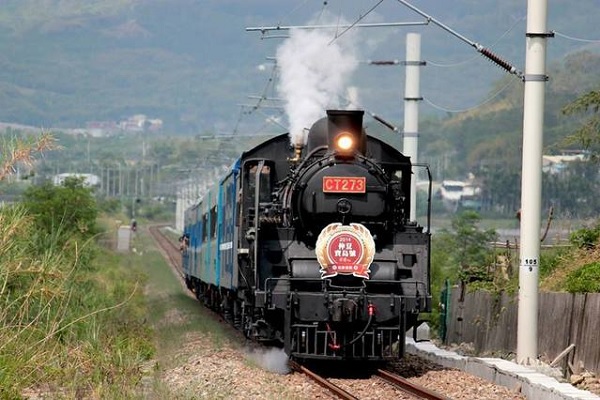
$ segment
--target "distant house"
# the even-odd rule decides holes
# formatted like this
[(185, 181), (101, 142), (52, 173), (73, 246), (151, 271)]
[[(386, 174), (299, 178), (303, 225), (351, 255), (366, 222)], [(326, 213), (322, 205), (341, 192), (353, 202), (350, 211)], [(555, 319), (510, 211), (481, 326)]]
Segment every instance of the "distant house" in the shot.
[(439, 189), (439, 195), (441, 198), (445, 208), (449, 211), (455, 212), (462, 209), (468, 209), (481, 210), (481, 188), (472, 182), (468, 182), (451, 180), (444, 180)]
[(94, 137), (100, 137), (126, 133), (140, 133), (146, 131), (156, 132), (163, 130), (163, 120), (157, 118), (151, 119), (143, 114), (135, 114), (119, 122), (111, 121), (90, 121), (86, 123), (85, 134)]
[(75, 177), (83, 178), (83, 182), (84, 186), (89, 187), (96, 186), (100, 184), (100, 178), (96, 175), (92, 174), (80, 173), (62, 173), (54, 176), (53, 180), (53, 184), (56, 186), (62, 185), (64, 181), (68, 178)]
[(564, 171), (568, 164), (574, 162), (579, 161), (583, 161), (587, 160), (587, 155), (582, 153), (577, 154), (561, 155), (543, 155), (542, 160), (543, 160), (542, 169), (545, 172), (552, 174), (558, 174)]
[(162, 129), (163, 125), (163, 121), (160, 119), (150, 119), (145, 115), (141, 114), (137, 114), (130, 117), (126, 120), (120, 122), (119, 126), (123, 131), (132, 132), (142, 132), (146, 130), (154, 131), (158, 131)]

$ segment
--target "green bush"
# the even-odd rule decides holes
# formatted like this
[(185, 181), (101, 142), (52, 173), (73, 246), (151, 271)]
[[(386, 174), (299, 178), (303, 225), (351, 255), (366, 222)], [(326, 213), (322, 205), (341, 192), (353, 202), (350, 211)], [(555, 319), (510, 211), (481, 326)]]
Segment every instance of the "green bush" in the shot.
[(102, 198), (97, 198), (97, 202), (99, 210), (105, 213), (112, 214), (117, 214), (120, 212), (122, 204), (120, 199), (114, 198), (109, 198), (106, 197)]
[(39, 186), (31, 186), (24, 194), (24, 206), (33, 217), (36, 225), (43, 233), (50, 234), (60, 233), (65, 238), (74, 234), (85, 238), (90, 237), (97, 233), (96, 220), (98, 213), (98, 208), (91, 189), (85, 187), (81, 178), (69, 178), (60, 186), (55, 186), (49, 183)]
[(593, 248), (597, 246), (600, 235), (600, 224), (592, 228), (583, 228), (576, 231), (571, 234), (570, 239), (571, 243), (579, 248), (589, 249)]
[(559, 247), (553, 248), (551, 247), (546, 249), (542, 249), (540, 253), (540, 268), (539, 272), (540, 278), (544, 278), (550, 275), (558, 268), (560, 268), (561, 263), (571, 250), (570, 248), (563, 248)]
[(566, 290), (571, 293), (595, 293), (600, 292), (600, 262), (596, 261), (585, 265), (569, 274), (566, 279)]

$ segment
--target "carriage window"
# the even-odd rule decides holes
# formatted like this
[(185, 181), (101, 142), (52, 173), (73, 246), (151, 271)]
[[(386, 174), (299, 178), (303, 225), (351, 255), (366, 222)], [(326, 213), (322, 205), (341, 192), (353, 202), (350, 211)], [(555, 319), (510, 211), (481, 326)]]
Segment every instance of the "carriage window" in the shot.
[(208, 235), (207, 216), (205, 213), (202, 217), (202, 236), (204, 242), (207, 239)]
[[(259, 180), (260, 184), (259, 202), (266, 203), (271, 201), (271, 180), (270, 175), (271, 169), (269, 165), (264, 165), (261, 172)], [(254, 202), (255, 188), (255, 183), (258, 166), (254, 164), (248, 171), (248, 192), (246, 198), (246, 200), (250, 202)]]
[(216, 233), (217, 213), (216, 206), (215, 206), (211, 209), (210, 213), (211, 211), (210, 219), (211, 217), (211, 228), (210, 226), (211, 237), (214, 238), (216, 237)]

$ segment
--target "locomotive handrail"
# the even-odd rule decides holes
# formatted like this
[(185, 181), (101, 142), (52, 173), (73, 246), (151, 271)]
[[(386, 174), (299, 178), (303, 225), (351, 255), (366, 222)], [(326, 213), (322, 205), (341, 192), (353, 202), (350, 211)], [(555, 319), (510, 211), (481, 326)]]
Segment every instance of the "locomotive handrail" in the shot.
[(431, 219), (432, 197), (432, 178), (431, 171), (429, 167), (429, 164), (423, 163), (414, 163), (413, 166), (419, 167), (423, 167), (427, 171), (429, 184), (428, 187), (428, 197), (427, 202), (428, 200), (427, 215), (427, 229), (426, 233), (431, 233)]
[(265, 160), (263, 159), (258, 162), (256, 171), (255, 175), (254, 202), (255, 209), (254, 216), (255, 239), (252, 244), (254, 252), (253, 253), (254, 279), (255, 285), (258, 280), (258, 251), (256, 247), (259, 239), (259, 218), (260, 196), (260, 177), (265, 164)]

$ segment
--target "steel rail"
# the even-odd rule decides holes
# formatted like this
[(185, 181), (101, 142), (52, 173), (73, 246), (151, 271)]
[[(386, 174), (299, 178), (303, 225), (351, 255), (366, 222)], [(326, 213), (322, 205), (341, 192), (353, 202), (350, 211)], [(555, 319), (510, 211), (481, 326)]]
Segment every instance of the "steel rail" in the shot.
[(391, 372), (380, 369), (378, 369), (376, 375), (383, 380), (396, 386), (405, 392), (419, 397), (423, 399), (432, 400), (450, 400), (450, 398), (432, 391), (424, 387), (417, 385), (398, 375)]
[(321, 386), (325, 388), (340, 398), (346, 400), (359, 400), (359, 399), (343, 389), (305, 367), (296, 362), (292, 361), (290, 363), (291, 368), (295, 370), (304, 374)]
[(172, 267), (179, 277), (183, 279), (184, 275), (181, 266), (180, 250), (177, 248), (176, 244), (167, 238), (159, 229), (167, 225), (153, 225), (149, 227), (149, 231), (151, 235), (159, 246), (159, 250), (162, 252), (164, 257), (168, 260), (171, 267)]

